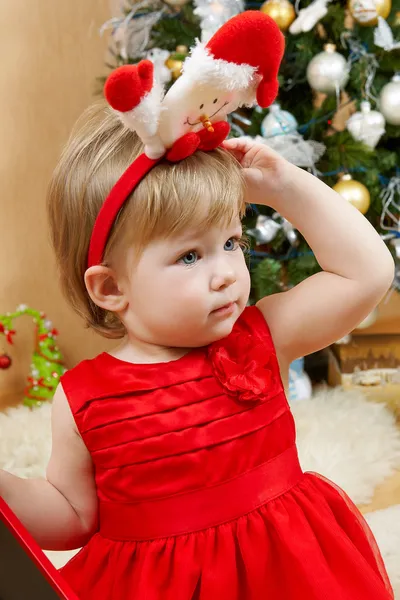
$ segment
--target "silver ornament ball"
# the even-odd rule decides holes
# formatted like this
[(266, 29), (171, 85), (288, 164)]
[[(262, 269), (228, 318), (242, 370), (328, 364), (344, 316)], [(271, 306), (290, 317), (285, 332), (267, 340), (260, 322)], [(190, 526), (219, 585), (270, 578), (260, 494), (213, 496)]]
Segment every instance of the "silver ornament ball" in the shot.
[(349, 76), (349, 71), (346, 59), (340, 54), (336, 52), (336, 46), (333, 44), (325, 44), (324, 51), (316, 55), (309, 63), (307, 69), (307, 79), (311, 87), (315, 90), (322, 93), (329, 94), (335, 93), (337, 89), (343, 89), (347, 83)]
[(275, 102), (269, 108), (269, 112), (262, 122), (261, 129), (262, 136), (265, 138), (297, 132), (298, 123), (294, 116), (290, 113), (288, 111), (282, 110), (279, 103)]
[(391, 81), (382, 88), (379, 99), (380, 103), (380, 109), (385, 119), (389, 124), (396, 125), (400, 125), (400, 72), (393, 77)]

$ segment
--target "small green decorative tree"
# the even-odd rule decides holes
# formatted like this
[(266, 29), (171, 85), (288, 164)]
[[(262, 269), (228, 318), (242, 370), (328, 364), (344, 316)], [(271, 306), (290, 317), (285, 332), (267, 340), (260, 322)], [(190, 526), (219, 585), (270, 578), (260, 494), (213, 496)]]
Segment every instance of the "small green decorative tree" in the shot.
[[(23, 405), (32, 407), (40, 405), (44, 401), (51, 400), (53, 396), (61, 375), (66, 371), (61, 353), (56, 343), (58, 332), (53, 326), (52, 322), (46, 318), (45, 313), (30, 308), (25, 305), (19, 305), (14, 313), (8, 313), (0, 316), (0, 334), (4, 335), (9, 344), (13, 345), (13, 337), (16, 333), (14, 326), (14, 321), (21, 316), (31, 316), (35, 325), (35, 344), (31, 364), (31, 372), (27, 379), (27, 384), (24, 391)], [(0, 357), (0, 368), (5, 369), (12, 365), (11, 357), (4, 353)]]

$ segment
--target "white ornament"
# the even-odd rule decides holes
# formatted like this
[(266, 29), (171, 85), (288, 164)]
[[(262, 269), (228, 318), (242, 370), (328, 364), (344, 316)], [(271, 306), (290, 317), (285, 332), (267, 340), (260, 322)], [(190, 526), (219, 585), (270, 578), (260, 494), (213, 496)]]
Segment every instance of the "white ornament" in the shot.
[(304, 359), (300, 358), (291, 363), (289, 369), (289, 399), (291, 402), (309, 399), (312, 394), (312, 386), (310, 378), (304, 370)]
[(347, 334), (335, 342), (335, 344), (340, 345), (345, 345), (349, 344), (352, 340), (352, 338), (351, 334)]
[(289, 111), (282, 110), (279, 103), (275, 102), (269, 108), (269, 112), (262, 122), (261, 127), (262, 136), (265, 138), (292, 133), (297, 131), (298, 123), (294, 116)]
[(154, 69), (155, 79), (162, 85), (169, 82), (172, 76), (171, 72), (165, 64), (166, 61), (169, 57), (170, 53), (166, 50), (158, 48), (152, 48), (147, 54), (146, 58), (151, 61), (154, 65)]
[(379, 101), (380, 109), (385, 119), (389, 124), (396, 125), (400, 125), (400, 74), (396, 74), (389, 83), (384, 86), (381, 91)]
[(21, 312), (25, 311), (28, 307), (26, 304), (21, 304), (16, 308), (17, 312)]
[(255, 228), (247, 230), (248, 234), (255, 238), (258, 244), (266, 244), (271, 242), (276, 236), (279, 230), (282, 230), (287, 240), (292, 246), (296, 246), (298, 243), (298, 235), (294, 227), (288, 220), (282, 217), (279, 213), (275, 212), (272, 217), (264, 215), (258, 215)]
[(386, 51), (391, 51), (400, 48), (400, 42), (395, 42), (392, 30), (388, 24), (383, 18), (379, 16), (378, 19), (378, 24), (374, 31), (374, 45), (381, 47)]
[(376, 321), (378, 317), (378, 309), (376, 308), (354, 329), (365, 329), (371, 327)]
[(371, 109), (371, 104), (367, 101), (363, 101), (361, 104), (361, 112), (354, 113), (347, 121), (346, 126), (348, 130), (356, 141), (360, 141), (367, 145), (371, 148), (375, 148), (381, 137), (385, 132), (385, 120), (383, 116), (380, 112)]
[(377, 9), (375, 0), (350, 0), (349, 7), (352, 15), (360, 24), (369, 23), (377, 18)]
[(281, 136), (276, 136), (266, 139), (260, 136), (256, 136), (255, 141), (266, 145), (276, 151), (288, 161), (297, 166), (315, 170), (315, 163), (319, 160), (326, 150), (326, 146), (322, 143), (311, 140), (304, 140), (301, 134), (297, 132)]
[(206, 44), (212, 36), (224, 23), (237, 14), (243, 12), (244, 8), (243, 0), (195, 0), (195, 5), (194, 14), (200, 17), (201, 35), (201, 41)]
[(327, 94), (337, 93), (339, 89), (343, 89), (347, 83), (349, 76), (349, 68), (346, 59), (340, 54), (336, 52), (336, 46), (333, 44), (325, 44), (324, 51), (316, 55), (310, 62), (307, 68), (307, 79), (310, 85), (315, 90)]
[(390, 244), (394, 247), (395, 251), (395, 255), (397, 259), (400, 259), (400, 238), (396, 237), (396, 238), (391, 239)]
[[(389, 239), (396, 231), (400, 233), (400, 203), (397, 201), (396, 196), (400, 196), (400, 177), (395, 176), (390, 179), (388, 184), (382, 191), (380, 195), (382, 202), (382, 211), (380, 221), (381, 228), (389, 232)], [(396, 257), (400, 258), (399, 254), (397, 252), (399, 249), (395, 242)], [(400, 239), (396, 237), (396, 242)]]
[(299, 242), (298, 235), (295, 229), (291, 223), (286, 219), (282, 217), (282, 228), (285, 234), (287, 239), (292, 246), (296, 246)]
[(270, 242), (274, 239), (278, 231), (282, 228), (280, 224), (270, 217), (265, 215), (258, 215), (255, 228), (247, 230), (248, 234), (255, 238), (258, 244), (265, 244)]
[(152, 27), (159, 21), (166, 9), (163, 9), (137, 15), (135, 14), (148, 3), (144, 1), (136, 3), (130, 12), (125, 16), (121, 18), (114, 17), (102, 25), (100, 32), (102, 35), (107, 29), (112, 28), (112, 35), (111, 42), (115, 49), (126, 62), (130, 58), (142, 56), (149, 42), (151, 34)]
[(305, 8), (301, 9), (295, 21), (289, 26), (289, 32), (293, 35), (309, 31), (327, 14), (328, 10), (327, 5), (332, 0), (314, 0), (310, 5)]
[(51, 320), (45, 320), (44, 322), (44, 326), (47, 330), (51, 330), (53, 328), (53, 324)]

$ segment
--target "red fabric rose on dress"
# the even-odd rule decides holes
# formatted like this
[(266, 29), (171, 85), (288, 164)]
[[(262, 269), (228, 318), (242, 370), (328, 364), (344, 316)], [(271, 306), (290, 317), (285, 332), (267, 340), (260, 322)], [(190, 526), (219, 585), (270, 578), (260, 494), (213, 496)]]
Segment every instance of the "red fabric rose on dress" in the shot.
[(262, 400), (270, 390), (273, 374), (272, 365), (270, 364), (271, 356), (266, 347), (249, 335), (231, 333), (228, 337), (209, 345), (209, 355), (212, 362), (214, 373), (220, 382), (229, 394), (244, 402), (253, 402)]

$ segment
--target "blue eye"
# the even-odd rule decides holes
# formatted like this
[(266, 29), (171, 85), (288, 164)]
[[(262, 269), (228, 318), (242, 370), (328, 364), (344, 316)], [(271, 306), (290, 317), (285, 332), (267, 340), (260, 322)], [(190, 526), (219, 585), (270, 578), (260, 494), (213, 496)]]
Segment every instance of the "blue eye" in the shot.
[(191, 265), (196, 263), (198, 259), (198, 255), (196, 251), (190, 251), (184, 256), (180, 259), (183, 263), (187, 265)]
[(229, 238), (225, 244), (224, 246), (224, 250), (231, 251), (235, 250), (237, 246), (238, 241), (234, 238)]

